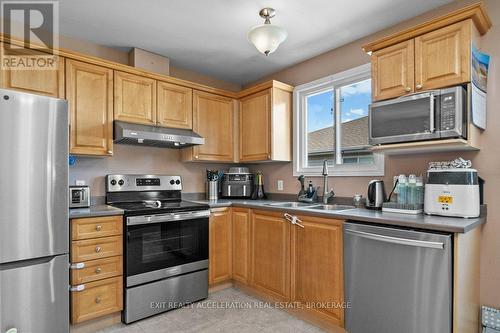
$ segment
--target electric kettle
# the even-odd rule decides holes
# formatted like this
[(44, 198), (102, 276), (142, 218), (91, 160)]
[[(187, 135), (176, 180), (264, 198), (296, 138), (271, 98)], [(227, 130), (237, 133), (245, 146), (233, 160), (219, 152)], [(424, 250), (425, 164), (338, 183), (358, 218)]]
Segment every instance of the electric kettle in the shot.
[(366, 204), (366, 208), (371, 209), (381, 209), (383, 204), (387, 199), (383, 180), (373, 180), (369, 182), (367, 193)]

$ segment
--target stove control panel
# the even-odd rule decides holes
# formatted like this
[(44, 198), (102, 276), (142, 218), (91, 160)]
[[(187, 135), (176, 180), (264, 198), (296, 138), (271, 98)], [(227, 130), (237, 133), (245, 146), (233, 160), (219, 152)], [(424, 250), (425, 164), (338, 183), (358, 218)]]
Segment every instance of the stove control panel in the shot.
[(106, 191), (109, 192), (152, 191), (177, 190), (182, 190), (182, 181), (180, 176), (162, 175), (114, 175), (106, 175)]

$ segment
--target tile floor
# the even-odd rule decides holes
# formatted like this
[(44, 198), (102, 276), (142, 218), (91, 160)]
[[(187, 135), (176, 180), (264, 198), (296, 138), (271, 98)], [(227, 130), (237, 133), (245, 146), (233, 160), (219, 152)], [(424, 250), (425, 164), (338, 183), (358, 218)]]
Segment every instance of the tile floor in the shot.
[[(281, 310), (274, 308), (258, 306), (259, 300), (251, 297), (234, 288), (230, 288), (212, 294), (205, 300), (184, 308), (171, 311), (128, 325), (118, 324), (99, 331), (97, 333), (164, 333), (211, 332), (229, 332), (248, 333), (252, 332), (295, 333), (318, 333), (323, 331), (316, 327), (296, 318)], [(235, 307), (239, 305), (248, 307), (244, 309)]]

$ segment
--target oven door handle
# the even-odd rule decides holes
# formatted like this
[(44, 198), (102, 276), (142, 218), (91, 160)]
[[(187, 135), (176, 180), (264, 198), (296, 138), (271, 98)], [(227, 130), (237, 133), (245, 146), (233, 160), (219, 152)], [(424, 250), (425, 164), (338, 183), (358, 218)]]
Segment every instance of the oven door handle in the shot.
[(153, 215), (131, 216), (127, 217), (126, 222), (127, 226), (136, 225), (140, 225), (156, 223), (163, 223), (167, 222), (188, 220), (204, 218), (208, 218), (210, 215), (210, 210), (201, 210), (203, 211), (182, 212), (163, 214)]

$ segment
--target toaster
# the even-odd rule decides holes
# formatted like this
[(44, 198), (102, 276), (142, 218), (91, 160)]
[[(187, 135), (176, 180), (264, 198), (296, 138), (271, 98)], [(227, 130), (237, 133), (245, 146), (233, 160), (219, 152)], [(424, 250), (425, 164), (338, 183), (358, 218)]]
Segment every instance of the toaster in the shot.
[(480, 214), (480, 192), (479, 179), (477, 170), (473, 169), (458, 168), (456, 169), (433, 169), (428, 171), (427, 176), (427, 183), (425, 187), (424, 212), (428, 214), (446, 216), (470, 218), (478, 217)]
[(90, 207), (90, 190), (89, 186), (83, 185), (85, 186), (69, 186), (69, 208), (85, 208)]

